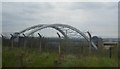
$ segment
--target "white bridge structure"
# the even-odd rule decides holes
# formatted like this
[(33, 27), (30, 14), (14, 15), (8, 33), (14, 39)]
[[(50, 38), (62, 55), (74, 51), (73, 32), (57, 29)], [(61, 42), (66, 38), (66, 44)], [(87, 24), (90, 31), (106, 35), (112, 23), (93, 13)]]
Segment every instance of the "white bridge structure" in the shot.
[(64, 37), (62, 38), (69, 38), (73, 37), (73, 38), (77, 37), (77, 38), (81, 36), (86, 40), (87, 40), (87, 41), (90, 45), (91, 46), (95, 48), (96, 50), (97, 48), (97, 46), (93, 43), (95, 42), (91, 41), (91, 39), (82, 32), (74, 27), (70, 26), (71, 25), (61, 24), (40, 24), (38, 25), (32, 26), (25, 29), (19, 32), (13, 34), (14, 37), (18, 37), (22, 35), (29, 37), (30, 37), (36, 32), (46, 28), (52, 28), (60, 32)]

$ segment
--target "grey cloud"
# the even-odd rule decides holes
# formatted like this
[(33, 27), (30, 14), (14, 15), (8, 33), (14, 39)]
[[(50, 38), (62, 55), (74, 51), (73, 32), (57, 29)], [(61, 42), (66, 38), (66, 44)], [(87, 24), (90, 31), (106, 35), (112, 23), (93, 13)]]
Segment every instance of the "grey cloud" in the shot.
[[(90, 30), (94, 32), (93, 34), (97, 33), (97, 34), (101, 36), (103, 36), (110, 33), (113, 33), (113, 30), (116, 34), (117, 30), (116, 31), (117, 22), (117, 3), (98, 3), (94, 2), (82, 3), (83, 2), (78, 3), (74, 2), (70, 3), (48, 3), (50, 2), (34, 3), (35, 2), (29, 3), (30, 2), (26, 3), (22, 2), (18, 3), (11, 3), (7, 2), (9, 3), (3, 3), (2, 9), (3, 8), (2, 14), (3, 22), (3, 30), (8, 32), (9, 31), (19, 31), (27, 27), (38, 24), (44, 23), (48, 23), (50, 24), (55, 23), (59, 23), (68, 24), (73, 26), (81, 30), (85, 31), (89, 29)], [(102, 32), (100, 31), (106, 32), (104, 31), (109, 31), (109, 33), (103, 34), (105, 33), (100, 34), (97, 32)], [(106, 29), (106, 25), (108, 28), (110, 29)], [(113, 26), (114, 30), (112, 29)]]
[(117, 6), (116, 2), (106, 2), (108, 3), (100, 2), (86, 2), (78, 3), (80, 2), (76, 3), (73, 3), (73, 6), (70, 7), (70, 9), (77, 10), (81, 9), (92, 10), (105, 9), (116, 9), (117, 7), (115, 6)]

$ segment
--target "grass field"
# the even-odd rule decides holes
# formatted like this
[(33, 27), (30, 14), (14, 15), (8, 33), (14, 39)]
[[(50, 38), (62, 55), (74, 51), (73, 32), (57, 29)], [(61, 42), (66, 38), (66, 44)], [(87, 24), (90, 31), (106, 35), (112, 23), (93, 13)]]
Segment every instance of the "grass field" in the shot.
[(3, 53), (2, 57), (3, 55), (2, 63), (3, 67), (117, 67), (118, 65), (118, 60), (116, 58), (102, 57), (104, 56), (99, 57), (101, 56), (91, 55), (85, 56), (77, 55), (69, 54), (65, 54), (61, 56), (58, 55), (58, 52), (41, 52), (41, 54), (38, 50), (28, 49), (16, 48), (12, 48), (12, 49), (8, 47), (3, 47), (3, 51), (2, 55)]

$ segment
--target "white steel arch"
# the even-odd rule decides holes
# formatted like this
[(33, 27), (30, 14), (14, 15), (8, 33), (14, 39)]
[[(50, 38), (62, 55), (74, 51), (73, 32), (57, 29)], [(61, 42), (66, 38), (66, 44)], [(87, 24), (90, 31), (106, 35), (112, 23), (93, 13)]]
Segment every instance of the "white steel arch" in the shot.
[(19, 32), (18, 31), (19, 34), (17, 35), (21, 35), (20, 34), (32, 29), (34, 29), (26, 36), (29, 36), (34, 33), (45, 28), (49, 28), (47, 27), (53, 28), (57, 30), (63, 34), (65, 38), (66, 37), (68, 36), (58, 27), (65, 27), (71, 29), (75, 31), (85, 38), (88, 42), (90, 42), (92, 46), (96, 49), (97, 49), (97, 46), (91, 41), (90, 40), (86, 35), (79, 30), (74, 27), (70, 26), (71, 25), (61, 24), (39, 24), (41, 25), (37, 25), (27, 28), (26, 29)]

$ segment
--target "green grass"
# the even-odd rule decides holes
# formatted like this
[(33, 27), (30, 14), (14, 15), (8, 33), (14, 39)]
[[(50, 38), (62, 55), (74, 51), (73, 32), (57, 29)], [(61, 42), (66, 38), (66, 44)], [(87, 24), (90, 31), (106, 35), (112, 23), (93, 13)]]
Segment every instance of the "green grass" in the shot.
[(59, 57), (58, 53), (56, 52), (44, 52), (40, 53), (39, 51), (34, 49), (35, 50), (30, 49), (14, 48), (13, 49), (6, 47), (4, 47), (3, 50), (3, 56), (2, 54), (3, 58), (2, 61), (3, 61), (2, 63), (3, 67), (22, 67), (20, 66), (29, 67), (116, 67), (118, 66), (117, 62), (118, 63), (117, 59), (113, 58), (105, 57), (102, 56), (102, 57), (94, 55), (83, 56), (77, 55), (67, 54), (63, 56), (65, 57)]

